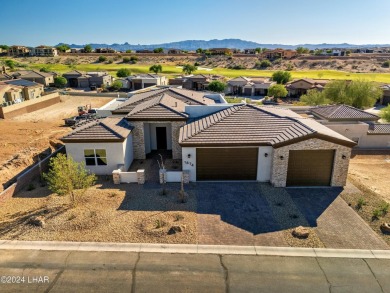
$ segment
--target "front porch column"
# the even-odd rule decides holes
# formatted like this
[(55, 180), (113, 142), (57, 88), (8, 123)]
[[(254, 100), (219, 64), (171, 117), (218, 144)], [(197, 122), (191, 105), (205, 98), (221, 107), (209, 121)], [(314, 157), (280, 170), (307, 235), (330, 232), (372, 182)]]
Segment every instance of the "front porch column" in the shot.
[(185, 122), (183, 121), (176, 121), (178, 122), (173, 122), (171, 123), (172, 137), (172, 158), (175, 159), (181, 159), (182, 157), (182, 149), (180, 145), (179, 144), (179, 140), (180, 128), (185, 125)]
[(132, 134), (133, 132), (133, 147), (134, 159), (144, 159), (146, 158), (145, 149), (144, 128), (144, 124), (145, 123), (141, 122), (132, 121), (131, 124), (134, 128)]

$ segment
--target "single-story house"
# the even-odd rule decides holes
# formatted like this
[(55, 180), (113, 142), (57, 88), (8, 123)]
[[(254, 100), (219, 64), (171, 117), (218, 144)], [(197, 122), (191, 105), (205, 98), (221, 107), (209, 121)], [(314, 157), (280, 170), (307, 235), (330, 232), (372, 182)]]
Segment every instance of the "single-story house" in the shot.
[(244, 54), (254, 55), (259, 53), (255, 50), (257, 49), (244, 49)]
[(382, 124), (378, 122), (380, 117), (371, 113), (346, 105), (333, 105), (329, 106), (321, 106), (312, 108), (310, 112), (317, 121), (329, 128), (352, 140), (357, 144), (355, 148), (368, 149), (377, 149), (390, 148), (390, 124)]
[(20, 78), (34, 82), (42, 84), (46, 87), (49, 86), (54, 85), (54, 83), (55, 73), (50, 73), (42, 72), (34, 70), (20, 70), (22, 71), (17, 71), (12, 73), (13, 78)]
[(275, 49), (273, 50), (267, 50), (261, 54), (262, 58), (269, 59), (269, 60), (280, 59), (290, 59), (295, 57), (298, 55), (296, 51), (294, 50)]
[[(139, 74), (135, 75), (129, 76), (125, 79), (129, 80), (128, 89), (132, 91), (142, 89), (153, 86), (167, 85), (167, 81), (166, 77), (161, 75), (155, 74)], [(125, 85), (122, 82), (123, 86)]]
[(307, 94), (308, 90), (310, 90), (314, 89), (320, 91), (322, 91), (327, 83), (330, 81), (328, 80), (322, 80), (318, 79), (316, 80), (307, 78), (303, 78), (303, 79), (294, 80), (286, 84), (286, 88), (288, 91), (288, 96), (291, 97), (298, 98), (303, 95)]
[(276, 83), (267, 78), (256, 78), (258, 77), (250, 78), (241, 76), (236, 78), (235, 78), (228, 81), (227, 84), (226, 94), (238, 95), (251, 96), (266, 96), (268, 93), (268, 88), (272, 85)]
[(223, 80), (223, 76), (213, 75), (195, 74), (197, 75), (184, 76), (171, 79), (169, 79), (169, 85), (181, 85), (182, 87), (183, 88), (191, 90), (202, 91), (207, 90), (207, 88), (208, 84), (212, 81), (219, 80)]
[[(112, 113), (116, 115), (106, 119), (115, 119), (116, 123), (94, 122), (96, 126), (82, 126), (67, 137), (63, 138), (68, 154), (78, 161), (85, 161), (91, 170), (99, 174), (109, 174), (122, 166), (122, 170), (126, 170), (130, 163), (130, 158), (145, 159), (147, 154), (155, 150), (172, 150), (172, 159), (182, 159), (183, 170), (187, 170), (191, 181), (217, 181), (232, 180), (269, 182), (277, 187), (292, 186), (345, 186), (351, 150), (356, 143), (310, 118), (304, 118), (294, 112), (274, 107), (262, 107), (245, 104), (236, 104), (218, 103), (215, 96), (208, 96), (204, 93), (172, 88), (137, 94), (131, 97)], [(113, 127), (120, 125), (126, 129), (126, 134), (119, 133)], [(96, 131), (90, 127), (99, 127)], [(123, 146), (127, 136), (126, 147)]]
[(100, 87), (102, 85), (109, 86), (112, 84), (113, 78), (111, 75), (106, 72), (89, 72), (85, 73), (81, 71), (75, 70), (71, 71), (63, 74), (63, 77), (67, 79), (67, 83), (69, 87), (80, 88), (88, 88), (92, 86), (96, 87)]
[(229, 55), (233, 54), (234, 49), (226, 48), (211, 48), (207, 50), (213, 55)]

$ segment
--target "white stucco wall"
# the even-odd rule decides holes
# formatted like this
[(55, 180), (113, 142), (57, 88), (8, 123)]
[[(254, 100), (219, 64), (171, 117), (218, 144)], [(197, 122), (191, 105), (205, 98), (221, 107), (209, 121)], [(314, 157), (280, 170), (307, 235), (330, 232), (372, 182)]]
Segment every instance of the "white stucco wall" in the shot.
[(215, 105), (191, 105), (185, 106), (185, 112), (189, 114), (191, 118), (193, 118), (205, 116), (222, 110), (230, 107), (234, 105), (232, 104), (219, 104)]
[(390, 134), (379, 135), (367, 134), (368, 128), (368, 124), (364, 123), (354, 123), (356, 124), (348, 123), (324, 123), (324, 125), (333, 130), (352, 140), (359, 137), (358, 146), (356, 147), (363, 148), (390, 148)]
[[(183, 147), (182, 150), (182, 168), (183, 170), (187, 170), (189, 171), (190, 179), (191, 182), (195, 182), (196, 180), (196, 148), (192, 147)], [(190, 155), (190, 158), (188, 158), (188, 155)]]
[(126, 141), (122, 142), (117, 142), (95, 143), (66, 143), (66, 149), (67, 155), (70, 155), (75, 161), (80, 162), (85, 162), (84, 151), (86, 149), (105, 149), (107, 157), (107, 166), (85, 166), (93, 173), (99, 175), (111, 175), (113, 170), (118, 169), (118, 165), (125, 165), (124, 156), (124, 150), (127, 149), (125, 145)]
[(133, 161), (134, 156), (133, 153), (133, 139), (132, 135), (129, 135), (123, 144), (124, 164), (124, 171), (127, 171)]
[[(267, 182), (271, 180), (272, 161), (273, 159), (273, 148), (270, 146), (261, 146), (260, 148), (259, 146), (258, 157), (257, 179), (257, 181), (262, 182)], [(267, 154), (267, 156), (264, 155)]]

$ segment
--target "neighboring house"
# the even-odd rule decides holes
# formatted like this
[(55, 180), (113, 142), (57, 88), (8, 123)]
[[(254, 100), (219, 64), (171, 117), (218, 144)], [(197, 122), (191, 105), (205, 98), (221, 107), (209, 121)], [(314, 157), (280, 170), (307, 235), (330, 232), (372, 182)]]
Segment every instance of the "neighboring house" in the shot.
[(184, 52), (182, 50), (178, 49), (168, 49), (167, 53), (170, 54), (181, 54)]
[(75, 70), (63, 74), (63, 76), (67, 79), (68, 83), (69, 88), (70, 87), (79, 88), (88, 88), (93, 86), (96, 87), (101, 87), (102, 85), (109, 86), (112, 84), (113, 78), (111, 75), (106, 72), (89, 72), (85, 73), (81, 71)]
[(257, 49), (244, 49), (244, 54), (251, 54), (254, 55), (259, 53), (255, 50)]
[(136, 74), (138, 75), (133, 75), (126, 78), (129, 82), (128, 88), (132, 91), (142, 89), (153, 86), (162, 85), (167, 85), (167, 81), (166, 77), (161, 75), (155, 74)]
[(286, 84), (286, 88), (288, 91), (288, 96), (291, 97), (298, 98), (303, 95), (307, 94), (307, 91), (310, 90), (315, 89), (321, 91), (323, 90), (325, 86), (329, 81), (330, 80), (315, 80), (307, 78), (303, 78), (305, 79), (300, 79), (292, 81)]
[[(268, 182), (277, 187), (292, 186), (342, 186), (346, 184), (351, 148), (355, 146), (354, 142), (312, 119), (302, 117), (294, 112), (274, 107), (261, 107), (245, 104), (233, 104), (222, 103), (223, 99), (199, 92), (173, 88), (150, 91), (133, 95), (113, 113), (117, 122), (108, 125), (103, 121), (94, 124), (100, 126), (95, 132), (94, 127), (85, 125), (74, 131), (73, 141), (69, 141), (69, 137), (64, 137), (67, 153), (78, 161), (84, 161), (91, 170), (98, 174), (110, 174), (119, 168), (127, 172), (130, 158), (145, 160), (147, 154), (155, 150), (172, 150), (172, 159), (182, 160), (183, 170), (187, 170), (191, 181), (213, 181), (236, 180)], [(129, 132), (118, 137), (118, 132), (110, 125), (123, 123)], [(123, 145), (127, 136), (127, 147)]]
[(71, 48), (70, 51), (70, 53), (84, 53), (84, 49), (80, 48)]
[(232, 95), (255, 96), (266, 96), (268, 93), (268, 88), (272, 85), (276, 83), (267, 78), (249, 78), (241, 76), (230, 80), (227, 82), (227, 86), (226, 93)]
[(110, 48), (97, 48), (93, 51), (95, 51), (95, 53), (116, 53), (118, 52), (114, 49)]
[(4, 106), (11, 105), (17, 103), (19, 103), (23, 101), (23, 87), (19, 86), (12, 85), (6, 84), (1, 84), (0, 82), (0, 106)]
[(36, 82), (42, 84), (46, 87), (49, 86), (54, 85), (54, 83), (55, 73), (50, 73), (42, 72), (34, 70), (25, 70), (21, 71), (13, 72), (12, 75), (15, 78), (20, 78), (34, 82)]
[(366, 148), (375, 149), (390, 148), (390, 124), (382, 124), (378, 123), (380, 117), (362, 110), (346, 105), (332, 105), (330, 106), (321, 106), (312, 108), (310, 112), (318, 122), (348, 138), (355, 142), (357, 148)]
[(390, 85), (385, 85), (381, 86), (381, 87), (383, 91), (383, 95), (380, 100), (379, 103), (386, 106), (389, 104), (390, 104)]
[(274, 49), (276, 50), (268, 50), (262, 53), (262, 58), (269, 59), (269, 60), (282, 59), (290, 59), (295, 57), (298, 55), (296, 51), (294, 50)]
[(22, 100), (30, 100), (41, 97), (44, 91), (44, 86), (41, 84), (22, 79), (14, 79), (12, 80), (2, 81), (1, 84), (6, 84), (10, 85), (15, 88), (19, 88), (22, 89)]
[(22, 46), (15, 46), (15, 45), (8, 48), (8, 56), (25, 56), (29, 55), (30, 49), (28, 47)]
[(234, 49), (224, 48), (212, 48), (207, 50), (213, 55), (229, 55), (233, 54)]
[(58, 55), (58, 50), (54, 47), (41, 45), (41, 46), (36, 47), (31, 49), (29, 53), (30, 56), (49, 57), (59, 56)]
[(223, 80), (223, 76), (213, 75), (196, 74), (196, 75), (185, 76), (172, 79), (169, 80), (169, 85), (181, 85), (183, 88), (191, 90), (202, 91), (207, 90), (207, 88), (208, 84), (212, 81), (219, 80)]
[(141, 50), (136, 50), (136, 53), (154, 53), (154, 51), (153, 50), (143, 49)]

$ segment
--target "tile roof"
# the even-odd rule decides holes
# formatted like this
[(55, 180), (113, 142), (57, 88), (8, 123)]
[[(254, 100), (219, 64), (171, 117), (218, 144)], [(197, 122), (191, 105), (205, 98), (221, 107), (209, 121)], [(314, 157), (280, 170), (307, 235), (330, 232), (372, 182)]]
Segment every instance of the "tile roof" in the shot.
[(266, 107), (257, 107), (252, 105), (243, 104), (236, 105), (185, 125), (180, 130), (179, 143), (183, 146), (211, 146), (226, 145), (224, 146), (267, 145), (276, 146), (312, 137), (320, 137), (324, 139), (334, 140), (341, 144), (351, 146), (355, 145), (352, 141), (327, 128), (319, 123), (313, 120), (309, 122), (297, 117), (293, 118), (294, 114), (288, 114), (289, 110), (273, 109), (271, 110)]
[(346, 105), (331, 105), (329, 106), (323, 106), (315, 107), (311, 109), (312, 114), (319, 116), (328, 120), (339, 120), (368, 121), (375, 121), (379, 120), (379, 117), (375, 115), (353, 107)]
[(22, 79), (15, 79), (11, 80), (3, 81), (3, 83), (10, 84), (18, 86), (29, 87), (34, 87), (38, 86), (40, 87), (43, 85), (34, 82)]
[(370, 123), (367, 134), (385, 134), (390, 135), (390, 124), (384, 124), (374, 123)]
[(85, 142), (92, 141), (90, 142), (99, 141), (123, 141), (130, 133), (132, 129), (132, 125), (131, 127), (126, 120), (120, 117), (108, 117), (104, 119), (96, 121), (89, 122), (77, 128), (69, 134), (60, 139), (65, 142), (78, 142), (82, 141)]
[(135, 94), (128, 99), (128, 100), (115, 110), (112, 112), (115, 114), (125, 114), (129, 113), (139, 104), (147, 101), (157, 96), (162, 94), (166, 94), (183, 102), (189, 105), (196, 105), (215, 104), (215, 101), (209, 98), (204, 97), (205, 93), (183, 89), (171, 88), (165, 88), (161, 89), (156, 89), (145, 92)]
[(28, 77), (49, 77), (54, 75), (53, 73), (49, 73), (37, 71), (36, 70), (32, 70), (30, 71), (23, 71), (17, 72), (15, 73), (19, 75), (23, 78)]
[(186, 104), (185, 103), (166, 94), (162, 94), (147, 101), (137, 105), (132, 110), (126, 117), (129, 120), (135, 119), (138, 120), (150, 120), (157, 119), (162, 120), (183, 119), (187, 119), (188, 115), (184, 113)]

